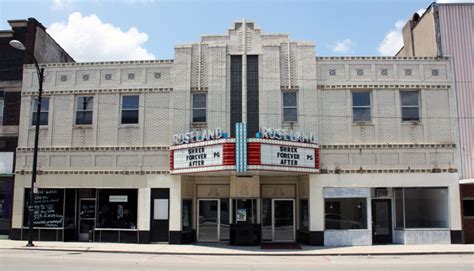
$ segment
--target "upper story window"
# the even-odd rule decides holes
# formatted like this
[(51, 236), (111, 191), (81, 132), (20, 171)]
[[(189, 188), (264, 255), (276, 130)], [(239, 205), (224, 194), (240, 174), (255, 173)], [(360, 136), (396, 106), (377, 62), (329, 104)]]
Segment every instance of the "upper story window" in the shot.
[(297, 92), (283, 92), (283, 121), (286, 122), (297, 122), (298, 120), (298, 106), (297, 108), (298, 101), (297, 96)]
[(402, 121), (419, 121), (420, 119), (420, 112), (419, 114), (420, 106), (420, 102), (419, 91), (402, 91), (400, 92), (401, 102), (401, 109)]
[(82, 96), (76, 98), (76, 115), (75, 124), (78, 125), (87, 125), (92, 124), (93, 110), (93, 97), (91, 96)]
[(356, 122), (370, 122), (371, 120), (371, 93), (370, 91), (367, 91), (363, 92), (352, 92), (352, 96), (353, 116), (353, 121)]
[[(39, 125), (44, 125), (44, 126), (48, 125), (49, 107), (49, 98), (47, 97), (42, 97), (41, 105), (41, 109)], [(38, 102), (38, 98), (34, 98), (32, 106), (32, 119), (31, 123), (33, 126), (36, 125)]]
[(137, 124), (139, 121), (139, 95), (124, 95), (123, 97), (122, 95), (121, 114), (121, 123), (124, 124)]
[(195, 123), (205, 123), (207, 120), (207, 115), (206, 117), (207, 109), (207, 93), (193, 93), (192, 96), (192, 122)]

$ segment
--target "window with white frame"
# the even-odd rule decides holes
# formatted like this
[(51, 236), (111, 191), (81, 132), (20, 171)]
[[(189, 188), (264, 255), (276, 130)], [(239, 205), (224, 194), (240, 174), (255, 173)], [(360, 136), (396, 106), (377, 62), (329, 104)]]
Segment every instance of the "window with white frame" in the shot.
[(76, 97), (76, 113), (75, 124), (78, 125), (87, 125), (92, 124), (93, 112), (93, 97), (91, 96), (78, 96), (80, 97)]
[[(42, 97), (41, 104), (41, 109), (39, 125), (45, 126), (48, 125), (49, 107), (49, 98), (47, 97)], [(38, 98), (34, 98), (33, 100), (32, 109), (32, 119), (31, 123), (33, 126), (36, 125), (38, 102)]]
[(402, 91), (400, 92), (401, 102), (401, 109), (402, 121), (419, 121), (420, 119), (420, 102), (419, 91)]
[(356, 122), (370, 122), (371, 120), (371, 92), (369, 91), (366, 91), (362, 92), (352, 92), (352, 97), (353, 117), (353, 121)]
[(123, 97), (122, 95), (121, 112), (121, 124), (138, 124), (139, 122), (139, 95), (124, 95)]
[(297, 122), (298, 120), (298, 106), (297, 92), (283, 92), (283, 121), (286, 122)]
[(192, 122), (195, 123), (205, 123), (207, 120), (207, 93), (193, 93), (192, 96)]

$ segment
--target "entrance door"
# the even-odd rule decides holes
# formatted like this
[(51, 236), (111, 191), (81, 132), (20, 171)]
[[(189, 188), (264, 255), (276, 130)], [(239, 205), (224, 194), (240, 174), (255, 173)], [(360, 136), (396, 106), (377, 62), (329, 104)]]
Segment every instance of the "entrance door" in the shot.
[(263, 199), (262, 204), (262, 241), (285, 242), (295, 242), (295, 210), (294, 199)]
[(391, 199), (372, 199), (372, 234), (373, 244), (383, 244), (392, 243), (392, 230)]
[(294, 199), (273, 199), (273, 241), (291, 241), (289, 242), (295, 241), (294, 205)]
[(220, 231), (220, 208), (219, 199), (199, 199), (198, 202), (198, 237), (198, 241), (210, 242), (214, 242), (219, 241)]
[(150, 234), (151, 242), (169, 242), (169, 188), (161, 188), (159, 189), (151, 189), (151, 223), (150, 228), (151, 232)]
[(80, 198), (79, 201), (79, 218), (78, 241), (89, 241), (89, 232), (95, 228), (95, 224), (96, 216), (95, 217), (96, 202), (95, 198)]

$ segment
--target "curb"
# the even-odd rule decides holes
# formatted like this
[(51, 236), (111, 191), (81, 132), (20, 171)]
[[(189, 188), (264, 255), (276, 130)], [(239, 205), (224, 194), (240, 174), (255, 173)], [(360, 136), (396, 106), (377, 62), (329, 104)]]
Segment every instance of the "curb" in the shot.
[(314, 257), (319, 256), (403, 256), (434, 255), (474, 255), (474, 251), (460, 251), (438, 252), (397, 252), (389, 253), (385, 252), (375, 253), (303, 253), (274, 253), (270, 252), (260, 253), (203, 253), (195, 252), (197, 253), (189, 252), (162, 252), (140, 251), (128, 251), (108, 250), (86, 249), (67, 249), (45, 248), (28, 248), (0, 248), (6, 250), (43, 251), (65, 252), (86, 253), (99, 253), (122, 254), (132, 254), (155, 255), (169, 255), (192, 256), (306, 256), (310, 256)]

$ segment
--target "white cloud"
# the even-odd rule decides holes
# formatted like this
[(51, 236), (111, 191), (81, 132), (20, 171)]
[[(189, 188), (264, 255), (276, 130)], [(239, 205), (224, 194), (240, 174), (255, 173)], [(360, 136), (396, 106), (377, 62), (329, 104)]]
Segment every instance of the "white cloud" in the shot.
[(418, 13), (420, 17), (425, 13), (426, 9), (422, 8), (418, 10), (417, 13)]
[(119, 28), (101, 21), (96, 15), (82, 16), (80, 12), (75, 12), (69, 15), (68, 22), (59, 22), (51, 24), (47, 31), (76, 61), (101, 61), (124, 60), (138, 60), (155, 59), (154, 55), (141, 46), (148, 40), (148, 35), (132, 26), (128, 31), (123, 31)]
[(395, 24), (395, 28), (390, 30), (385, 36), (383, 40), (380, 44), (378, 48), (379, 53), (382, 55), (392, 56), (396, 54), (401, 48), (403, 45), (403, 41), (402, 30), (406, 22), (405, 20), (398, 20)]
[(353, 51), (354, 43), (349, 39), (344, 39), (346, 40), (338, 41), (337, 41), (335, 45), (332, 47), (332, 51), (335, 53), (346, 53), (351, 52)]
[(51, 6), (50, 4), (50, 9), (55, 10), (63, 10), (71, 8), (74, 2), (74, 0), (53, 0)]

